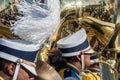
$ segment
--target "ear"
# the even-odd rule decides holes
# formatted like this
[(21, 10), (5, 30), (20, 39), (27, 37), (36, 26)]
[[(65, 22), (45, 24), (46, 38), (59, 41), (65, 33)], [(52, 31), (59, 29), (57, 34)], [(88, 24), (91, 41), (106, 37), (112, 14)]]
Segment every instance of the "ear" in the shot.
[(75, 57), (80, 61), (81, 61), (81, 56), (79, 55)]
[(7, 70), (9, 75), (13, 76), (14, 74), (15, 69), (15, 65), (12, 63), (8, 63), (7, 66)]

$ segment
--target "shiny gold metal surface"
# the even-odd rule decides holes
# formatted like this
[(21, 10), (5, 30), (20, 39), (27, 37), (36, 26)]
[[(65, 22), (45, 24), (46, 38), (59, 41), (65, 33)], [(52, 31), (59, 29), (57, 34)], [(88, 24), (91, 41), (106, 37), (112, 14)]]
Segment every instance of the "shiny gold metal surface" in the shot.
[(18, 38), (14, 36), (10, 30), (10, 27), (9, 27), (5, 25), (0, 24), (0, 38), (12, 39), (16, 39)]
[[(0, 9), (0, 38), (6, 38), (6, 39), (20, 39), (12, 33), (10, 22), (9, 20), (15, 20), (15, 17), (18, 14), (16, 6), (14, 4), (15, 2), (17, 2), (16, 0), (11, 0), (9, 4), (5, 2), (5, 0), (3, 1), (3, 3), (5, 5), (3, 9)], [(6, 5), (5, 5), (6, 4)], [(1, 7), (0, 8), (1, 8)]]
[[(120, 30), (120, 23), (116, 24), (116, 20), (118, 16), (118, 14), (117, 9), (118, 9), (117, 5), (119, 0), (118, 1), (116, 0), (60, 0), (61, 2), (61, 19), (57, 29), (53, 36), (52, 36), (50, 40), (46, 41), (44, 45), (41, 47), (43, 47), (40, 51), (42, 57), (40, 58), (44, 61), (47, 61), (48, 59), (49, 51), (54, 49), (57, 48), (56, 42), (60, 39), (64, 37), (74, 33), (83, 27), (86, 30), (87, 34), (91, 47), (95, 50), (97, 54), (99, 54), (101, 62), (100, 61), (101, 66), (103, 66), (101, 72), (102, 70), (102, 74), (103, 80), (108, 80), (105, 78), (109, 78), (109, 80), (118, 80), (118, 74), (117, 69), (120, 62)], [(0, 12), (0, 37), (10, 39), (19, 39), (11, 33), (13, 32), (10, 30), (10, 26), (9, 19), (14, 20), (15, 20), (15, 16), (19, 14), (18, 13), (17, 10), (15, 6), (12, 5), (15, 3), (12, 3), (5, 9), (1, 11)], [(106, 67), (109, 73), (107, 74), (105, 74), (104, 70)], [(18, 0), (13, 0), (16, 1), (20, 1)], [(103, 65), (106, 65), (105, 68)], [(108, 75), (112, 75), (112, 77), (110, 76)]]
[[(52, 44), (51, 49), (57, 48), (56, 47), (56, 42), (60, 39), (68, 35), (72, 34), (77, 31), (81, 28), (85, 28), (90, 44), (92, 47), (100, 57), (101, 62), (99, 63), (101, 64), (102, 78), (103, 80), (107, 80), (107, 78), (110, 80), (118, 80), (118, 74), (117, 70), (119, 62), (119, 57), (116, 56), (119, 54), (119, 33), (120, 28), (118, 24), (116, 26), (117, 12), (117, 0), (79, 0), (61, 0), (61, 20), (58, 28), (52, 38)], [(108, 73), (106, 74), (104, 69), (108, 70)]]

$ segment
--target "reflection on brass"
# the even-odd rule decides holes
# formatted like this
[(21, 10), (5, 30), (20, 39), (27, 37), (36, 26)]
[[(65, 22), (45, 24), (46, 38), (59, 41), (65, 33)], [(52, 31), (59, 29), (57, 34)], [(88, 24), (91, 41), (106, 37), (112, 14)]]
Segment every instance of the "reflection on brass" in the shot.
[(11, 32), (10, 27), (3, 24), (0, 24), (0, 38), (13, 39), (18, 39), (13, 33), (12, 35), (12, 30)]
[(119, 23), (116, 25), (117, 29), (116, 27), (117, 32), (116, 35), (117, 33), (116, 39), (114, 41), (115, 43), (114, 44), (115, 48), (119, 54), (120, 52), (120, 23)]
[[(7, 6), (5, 6), (5, 8), (0, 11), (0, 38), (13, 39), (20, 39), (12, 33), (11, 29), (10, 20), (14, 20), (15, 22), (16, 18), (15, 20), (15, 16), (19, 14), (18, 13), (16, 6), (13, 4), (17, 1), (15, 0), (11, 0), (10, 3), (7, 4)], [(4, 2), (3, 4), (5, 4)]]
[[(60, 39), (67, 36), (72, 34), (79, 30), (79, 29), (83, 27), (86, 31), (87, 33), (88, 39), (92, 48), (99, 54), (100, 58), (103, 62), (100, 62), (102, 67), (102, 64), (106, 64), (109, 71), (112, 76), (111, 80), (117, 80), (118, 72), (117, 74), (116, 67), (117, 69), (120, 62), (120, 54), (117, 53), (120, 53), (120, 31), (119, 33), (120, 27), (118, 23), (116, 26), (117, 12), (117, 0), (76, 0), (60, 0), (61, 2), (61, 19), (57, 29), (51, 38), (43, 44), (42, 48), (40, 51), (41, 55), (41, 60), (46, 61), (48, 60), (49, 50), (52, 50), (57, 48), (57, 46), (56, 42)], [(4, 38), (15, 39), (19, 39), (11, 33), (13, 32), (10, 29), (10, 25), (9, 20), (13, 20), (16, 21), (15, 15), (19, 15), (23, 16), (23, 14), (19, 13), (18, 12), (15, 6), (12, 5), (15, 3), (11, 3), (8, 7), (0, 12), (0, 37)], [(108, 80), (104, 77), (110, 75), (106, 74), (105, 73), (103, 70), (102, 74), (106, 75), (104, 76), (102, 76), (103, 78), (103, 80)], [(18, 0), (14, 0), (16, 1)], [(104, 63), (105, 62), (107, 63)]]
[[(82, 20), (83, 26), (86, 30), (88, 34), (88, 39), (90, 40), (91, 46), (94, 46), (93, 50), (94, 48), (95, 50), (95, 51), (99, 52), (100, 51), (103, 49), (104, 49), (104, 48), (109, 42), (113, 34), (115, 28), (115, 24), (107, 22), (102, 21), (94, 18), (92, 17), (86, 17), (88, 18), (83, 18)], [(96, 49), (95, 48), (94, 44), (95, 45), (93, 42), (94, 42), (93, 39), (97, 41), (99, 45), (99, 48), (97, 44), (96, 46)]]
[[(105, 65), (104, 64), (109, 66), (106, 67), (109, 73), (109, 74), (113, 76), (109, 79), (114, 80), (118, 80), (118, 73), (116, 69), (118, 64), (118, 62), (117, 64), (118, 58), (116, 57), (118, 52), (115, 51), (116, 49), (119, 50), (118, 47), (119, 43), (119, 35), (118, 31), (120, 28), (116, 26), (117, 12), (116, 14), (117, 7), (116, 0), (86, 0), (88, 1), (82, 0), (61, 0), (61, 20), (57, 30), (56, 31), (51, 39), (52, 39), (52, 42), (51, 49), (53, 49), (57, 48), (57, 46), (56, 42), (60, 39), (64, 37), (74, 33), (79, 30), (79, 29), (83, 27), (86, 31), (87, 33), (88, 39), (92, 48), (96, 51), (97, 55), (98, 53), (102, 62), (100, 62), (101, 66)], [(107, 80), (106, 77), (111, 77), (103, 71), (102, 74), (103, 80)], [(101, 67), (104, 69), (105, 67)], [(116, 45), (117, 43), (118, 45)], [(105, 62), (107, 63), (104, 63)], [(104, 75), (106, 76), (103, 76)]]

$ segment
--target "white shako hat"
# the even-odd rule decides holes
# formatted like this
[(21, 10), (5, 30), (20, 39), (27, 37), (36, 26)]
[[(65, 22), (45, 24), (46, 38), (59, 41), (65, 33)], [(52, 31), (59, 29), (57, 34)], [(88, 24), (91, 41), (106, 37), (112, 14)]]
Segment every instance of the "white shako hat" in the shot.
[(57, 44), (58, 50), (59, 48), (62, 53), (63, 58), (64, 57), (68, 57), (80, 55), (81, 52), (86, 53), (94, 53), (94, 51), (91, 47), (88, 41), (85, 29), (83, 28), (80, 29), (80, 30), (73, 34), (61, 39), (57, 42)]
[[(26, 41), (20, 40), (8, 40), (0, 38), (0, 58), (1, 58), (11, 61), (11, 62), (20, 63), (20, 65), (22, 65), (24, 67), (33, 74), (36, 75), (37, 75), (35, 68), (35, 62), (37, 57), (38, 49), (39, 51), (39, 46)], [(19, 68), (16, 70), (19, 72)], [(18, 73), (16, 73), (16, 77), (17, 75)]]

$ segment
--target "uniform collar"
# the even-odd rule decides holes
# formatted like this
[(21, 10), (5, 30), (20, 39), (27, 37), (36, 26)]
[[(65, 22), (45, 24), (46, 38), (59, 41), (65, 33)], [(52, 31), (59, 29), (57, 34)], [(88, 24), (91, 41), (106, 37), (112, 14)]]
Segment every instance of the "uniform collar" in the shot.
[(79, 74), (80, 74), (80, 71), (77, 67), (70, 63), (67, 63), (69, 67), (73, 69)]

